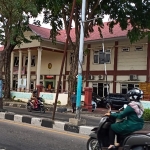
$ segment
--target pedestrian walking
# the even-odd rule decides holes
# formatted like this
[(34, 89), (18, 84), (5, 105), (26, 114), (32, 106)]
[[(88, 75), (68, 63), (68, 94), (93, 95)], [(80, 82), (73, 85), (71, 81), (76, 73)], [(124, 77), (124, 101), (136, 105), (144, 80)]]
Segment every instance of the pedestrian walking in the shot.
[(74, 113), (76, 109), (76, 93), (74, 91), (72, 95), (71, 94), (71, 99), (72, 109), (72, 113)]

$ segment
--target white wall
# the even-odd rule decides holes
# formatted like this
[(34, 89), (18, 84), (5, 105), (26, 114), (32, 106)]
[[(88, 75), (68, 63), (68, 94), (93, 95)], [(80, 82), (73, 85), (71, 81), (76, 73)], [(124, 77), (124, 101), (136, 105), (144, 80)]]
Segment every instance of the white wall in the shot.
[[(122, 75), (124, 76), (117, 76), (117, 81), (128, 81), (130, 78), (130, 76), (126, 75)], [(143, 75), (139, 75), (138, 78), (139, 81), (134, 81), (137, 82), (145, 82), (146, 80), (146, 74), (145, 76)]]
[[(42, 52), (41, 67), (41, 75), (47, 75), (45, 74), (50, 75), (58, 75), (60, 74), (60, 70), (62, 61), (63, 55), (62, 53), (53, 52), (49, 51), (44, 51), (44, 48)], [(48, 64), (50, 63), (52, 64), (52, 68), (50, 69), (48, 69)]]
[[(120, 42), (119, 41), (118, 56), (118, 68), (116, 69), (121, 70), (146, 70), (147, 68), (147, 45), (145, 44), (141, 44), (141, 42), (137, 43), (136, 43), (133, 45), (132, 45), (127, 41), (122, 42), (124, 41)], [(135, 46), (143, 46), (143, 51), (135, 51)], [(124, 47), (130, 47), (130, 51), (128, 52), (123, 52), (122, 49)]]
[[(18, 99), (23, 101), (26, 102), (31, 98), (31, 94), (33, 93), (30, 93), (18, 92), (12, 91), (11, 94), (12, 99), (15, 95), (15, 100), (19, 100)], [(41, 92), (40, 95), (40, 97), (44, 97), (42, 98), (44, 99), (46, 104), (51, 104), (52, 106), (55, 101), (56, 93), (51, 93)], [(66, 105), (68, 100), (68, 94), (64, 94), (60, 93), (58, 97), (58, 101), (62, 102), (61, 103), (60, 105)], [(81, 101), (84, 101), (84, 97), (82, 94), (81, 99)]]

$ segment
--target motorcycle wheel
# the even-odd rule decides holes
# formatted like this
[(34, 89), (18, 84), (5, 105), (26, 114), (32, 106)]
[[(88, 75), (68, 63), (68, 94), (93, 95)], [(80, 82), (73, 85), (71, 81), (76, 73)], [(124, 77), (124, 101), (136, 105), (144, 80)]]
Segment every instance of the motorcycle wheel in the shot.
[(29, 112), (33, 111), (32, 110), (32, 108), (30, 104), (29, 106), (27, 106), (28, 113)]
[(98, 140), (94, 138), (90, 137), (87, 142), (87, 150), (99, 150), (99, 147)]
[(45, 106), (41, 107), (40, 111), (41, 113), (45, 113), (45, 107), (43, 107)]

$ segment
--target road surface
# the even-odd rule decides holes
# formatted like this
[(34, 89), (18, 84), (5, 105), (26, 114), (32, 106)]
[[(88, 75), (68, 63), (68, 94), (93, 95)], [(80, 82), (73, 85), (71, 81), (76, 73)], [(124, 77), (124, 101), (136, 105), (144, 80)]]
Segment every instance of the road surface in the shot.
[(71, 133), (58, 131), (52, 129), (40, 127), (38, 127), (27, 124), (16, 123), (12, 121), (4, 120), (0, 119), (0, 150), (86, 150), (86, 144), (88, 137), (88, 136)]
[[(13, 113), (24, 115), (22, 114), (27, 115), (29, 115), (37, 117), (46, 118), (50, 118), (51, 120), (52, 116), (52, 112), (47, 112), (44, 114), (43, 114), (39, 112), (29, 112), (25, 109), (9, 107), (3, 107), (5, 108), (10, 112), (15, 112)], [(90, 116), (90, 114), (86, 114), (82, 115), (81, 113), (81, 117), (84, 119), (86, 119), (87, 124), (85, 125), (92, 126), (97, 126), (99, 122), (100, 118), (101, 117), (98, 117)], [(68, 123), (69, 119), (70, 118), (74, 118), (75, 116), (75, 114), (69, 113), (62, 113), (56, 112), (55, 116), (55, 120), (63, 121), (67, 121)]]

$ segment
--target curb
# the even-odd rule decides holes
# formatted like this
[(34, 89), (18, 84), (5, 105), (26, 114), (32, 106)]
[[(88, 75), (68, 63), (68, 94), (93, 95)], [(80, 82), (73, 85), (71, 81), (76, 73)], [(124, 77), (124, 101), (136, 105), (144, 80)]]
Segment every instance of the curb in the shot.
[[(22, 104), (12, 103), (14, 102), (3, 102), (3, 106), (7, 106), (21, 108), (25, 108), (26, 109), (27, 108), (27, 104), (26, 103)], [(72, 112), (72, 108), (62, 107), (56, 107), (56, 112), (62, 112), (60, 113), (65, 112)], [(49, 111), (53, 111), (54, 109), (54, 107), (52, 106), (45, 106), (46, 110)], [(87, 112), (87, 109), (83, 108), (85, 109), (82, 109), (82, 111)]]
[[(15, 103), (11, 102), (3, 102), (3, 106), (11, 107), (16, 108), (28, 109), (27, 108), (27, 107), (26, 103), (20, 104), (22, 103), (13, 102)], [(101, 112), (96, 113), (87, 111), (87, 109), (86, 108), (82, 108), (81, 113), (83, 115), (85, 115), (91, 117), (97, 117), (95, 118), (99, 117), (98, 118), (102, 116), (102, 114), (103, 114), (105, 113)], [(72, 108), (62, 107), (64, 106), (60, 107), (56, 107), (56, 112), (61, 113), (72, 113)], [(50, 111), (52, 112), (54, 108), (53, 106), (47, 106), (46, 104), (45, 108), (46, 106), (46, 110), (47, 112)]]
[(92, 132), (91, 130), (95, 127), (89, 126), (78, 126), (70, 124), (69, 123), (69, 122), (54, 121), (50, 119), (43, 118), (39, 118), (27, 115), (21, 115), (13, 113), (5, 112), (0, 112), (0, 119), (10, 120), (15, 122), (31, 124), (31, 125), (43, 127), (50, 128), (61, 131), (65, 131), (81, 134), (88, 135)]
[[(27, 108), (27, 104), (25, 103), (23, 104), (19, 104), (11, 102), (5, 102), (4, 101), (3, 106), (7, 106), (21, 108), (25, 108), (26, 109)], [(46, 110), (49, 111), (53, 111), (53, 107), (47, 107), (46, 105)]]

